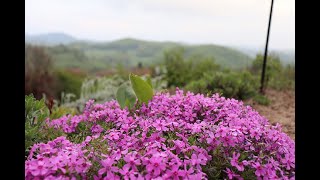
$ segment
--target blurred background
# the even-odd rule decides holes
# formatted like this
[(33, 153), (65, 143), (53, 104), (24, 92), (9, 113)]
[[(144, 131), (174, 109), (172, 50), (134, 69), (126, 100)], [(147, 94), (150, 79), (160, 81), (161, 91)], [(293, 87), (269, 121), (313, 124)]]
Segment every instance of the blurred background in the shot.
[(116, 0), (26, 0), (25, 13), (25, 95), (33, 94), (36, 99), (45, 98), (47, 104), (50, 109), (58, 108), (64, 112), (81, 112), (86, 101), (93, 99), (100, 103), (114, 99), (117, 88), (123, 83), (127, 82), (129, 73), (151, 77), (154, 90), (174, 93), (176, 87), (196, 93), (210, 94), (219, 93), (223, 96), (242, 100), (253, 107), (272, 122), (280, 122), (283, 126), (285, 131), (294, 138), (295, 102), (295, 2), (291, 0), (278, 0), (274, 2), (272, 21), (271, 25), (265, 83), (266, 87), (266, 94), (260, 94), (259, 90), (263, 58), (270, 10), (271, 0)]

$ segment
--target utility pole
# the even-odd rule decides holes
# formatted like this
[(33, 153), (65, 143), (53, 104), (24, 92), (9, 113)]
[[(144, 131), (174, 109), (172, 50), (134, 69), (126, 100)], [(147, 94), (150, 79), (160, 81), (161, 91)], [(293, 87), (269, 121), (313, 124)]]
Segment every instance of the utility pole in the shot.
[(261, 77), (261, 81), (260, 92), (262, 94), (264, 94), (264, 84), (265, 74), (266, 64), (267, 58), (268, 46), (269, 36), (271, 23), (272, 15), (273, 4), (273, 0), (271, 0), (271, 5), (269, 19), (267, 34), (267, 36), (265, 50), (263, 64)]

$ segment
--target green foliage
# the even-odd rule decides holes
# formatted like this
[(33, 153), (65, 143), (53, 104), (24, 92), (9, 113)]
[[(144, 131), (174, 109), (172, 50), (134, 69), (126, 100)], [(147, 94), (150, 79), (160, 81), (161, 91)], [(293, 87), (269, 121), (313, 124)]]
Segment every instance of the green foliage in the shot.
[(132, 91), (131, 87), (125, 84), (122, 84), (117, 91), (116, 96), (118, 102), (121, 108), (128, 107), (128, 109), (131, 109), (134, 105), (136, 101), (136, 98), (133, 91)]
[(192, 92), (205, 94), (212, 93), (219, 93), (226, 97), (230, 97), (240, 99), (247, 99), (255, 95), (258, 88), (258, 78), (247, 71), (230, 71), (230, 69), (222, 69), (219, 65), (215, 64), (215, 60), (211, 57), (199, 56), (195, 56), (188, 59), (184, 59), (184, 49), (173, 49), (166, 52), (165, 55), (165, 63), (167, 71), (166, 77), (169, 86), (174, 86), (183, 87), (187, 90), (194, 91)]
[(176, 86), (180, 87), (185, 86), (186, 82), (190, 81), (191, 76), (188, 72), (189, 68), (189, 64), (184, 61), (183, 52), (184, 54), (184, 49), (182, 48), (176, 48), (165, 52), (164, 54), (165, 64), (166, 70), (167, 68), (166, 78), (168, 82), (168, 86)]
[(49, 110), (46, 105), (44, 99), (38, 100), (36, 100), (32, 94), (30, 95), (26, 95), (25, 98), (25, 122), (29, 124), (31, 126), (37, 126), (42, 124), (45, 118), (49, 116)]
[(58, 81), (58, 85), (56, 88), (59, 92), (61, 95), (61, 92), (67, 93), (71, 93), (75, 95), (74, 99), (75, 98), (79, 98), (80, 96), (81, 87), (82, 83), (85, 78), (85, 75), (74, 74), (65, 70), (58, 70), (57, 69), (56, 74)]
[[(277, 77), (282, 70), (282, 68), (283, 68), (281, 63), (279, 57), (272, 55), (268, 55), (267, 60), (267, 62), (265, 72), (265, 82), (266, 86), (270, 80)], [(261, 76), (262, 69), (263, 65), (263, 57), (265, 57), (261, 54), (257, 54), (256, 58), (255, 59), (252, 63), (250, 70), (253, 74)]]
[(148, 83), (151, 88), (153, 88), (152, 83), (151, 77), (148, 75), (146, 78), (146, 82)]
[(147, 104), (150, 99), (152, 99), (153, 95), (153, 90), (151, 86), (145, 81), (140, 77), (136, 75), (132, 74), (130, 74), (129, 79), (131, 83), (132, 89), (134, 90), (135, 94), (138, 99), (138, 101), (143, 102)]
[[(268, 55), (265, 76), (265, 86), (268, 87), (278, 90), (289, 89), (294, 89), (295, 83), (295, 73), (294, 66), (289, 64), (285, 68), (281, 63), (279, 57), (272, 54)], [(258, 76), (261, 76), (262, 67), (263, 59), (263, 55), (259, 54), (258, 54), (253, 62), (251, 68), (250, 66), (250, 71), (254, 74)]]
[(91, 99), (94, 99), (96, 103), (103, 103), (107, 101), (109, 101), (113, 99), (116, 99), (116, 94), (118, 87), (122, 85), (125, 81), (122, 77), (115, 75), (116, 76), (108, 77), (87, 77), (83, 82), (81, 86), (81, 89), (80, 98), (74, 100), (74, 95), (72, 94), (62, 94), (61, 101), (61, 106), (65, 107), (74, 108), (75, 108), (80, 112), (82, 111), (86, 102)]
[(209, 93), (219, 93), (226, 97), (230, 97), (243, 100), (251, 97), (255, 95), (257, 91), (258, 87), (258, 83), (257, 79), (248, 72), (245, 71), (241, 72), (231, 72), (227, 73), (223, 72), (205, 73), (203, 77), (198, 80), (191, 81), (185, 88), (186, 89), (198, 93), (208, 94)]
[(191, 63), (190, 68), (191, 66), (191, 68), (189, 72), (190, 74), (191, 72), (192, 80), (196, 80), (202, 78), (205, 72), (214, 72), (220, 70), (220, 66), (215, 63), (215, 59), (211, 57), (207, 57), (197, 56), (195, 57), (191, 57), (193, 58), (189, 59), (189, 63)]
[(61, 135), (61, 132), (55, 130), (51, 128), (47, 128), (45, 122), (46, 118), (49, 118), (50, 113), (45, 103), (45, 99), (37, 100), (35, 99), (33, 95), (26, 95), (25, 98), (25, 153), (28, 154), (28, 151), (31, 146), (36, 143), (43, 142), (47, 142), (45, 141), (51, 140)]
[(71, 108), (60, 106), (59, 107), (57, 106), (52, 109), (52, 113), (50, 115), (50, 119), (56, 119), (68, 114), (73, 115), (75, 115), (77, 112), (77, 110), (73, 108)]
[(123, 64), (127, 67), (136, 67), (140, 62), (145, 67), (161, 63), (163, 63), (163, 57), (162, 59), (163, 52), (169, 49), (180, 46), (184, 47), (186, 51), (186, 57), (198, 56), (199, 55), (214, 56), (219, 64), (224, 67), (239, 68), (244, 68), (247, 63), (251, 63), (252, 59), (242, 52), (226, 47), (214, 45), (186, 45), (169, 42), (160, 42), (144, 41), (133, 39), (123, 39), (121, 40), (105, 43), (97, 43), (77, 42), (66, 45), (59, 45), (47, 47), (45, 48), (54, 61), (54, 65), (59, 68), (80, 68), (84, 70), (93, 71), (115, 68), (120, 61)]
[(270, 87), (277, 90), (290, 90), (295, 89), (295, 67), (291, 65), (287, 65), (286, 67), (282, 69), (282, 70), (276, 78), (271, 79), (269, 83), (269, 87)]
[(265, 96), (260, 94), (258, 94), (254, 96), (253, 99), (253, 100), (259, 104), (267, 106), (272, 102)]
[(185, 51), (184, 49), (180, 47), (180, 48), (171, 49), (171, 50), (165, 52), (164, 54), (165, 62), (165, 66), (167, 71), (166, 76), (166, 78), (168, 82), (168, 86), (173, 86), (182, 87), (184, 86), (191, 81), (195, 80), (199, 80), (202, 76), (203, 78), (204, 73), (209, 72), (216, 71), (220, 69), (220, 66), (216, 64), (214, 58), (210, 57), (198, 56), (193, 56), (188, 59), (184, 58)]

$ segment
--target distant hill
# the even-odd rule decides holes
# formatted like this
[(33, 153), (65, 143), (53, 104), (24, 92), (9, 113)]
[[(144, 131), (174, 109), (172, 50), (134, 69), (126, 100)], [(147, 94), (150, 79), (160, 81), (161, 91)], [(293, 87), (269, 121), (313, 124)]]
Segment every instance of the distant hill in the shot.
[[(284, 65), (293, 64), (295, 64), (295, 50), (293, 49), (286, 50), (282, 50), (270, 49), (269, 51), (268, 49), (268, 54), (273, 54), (279, 57), (281, 61)], [(256, 58), (254, 57), (259, 53), (263, 54), (264, 52), (264, 48), (260, 48), (238, 47), (234, 47), (234, 49), (236, 49), (246, 54), (252, 58)]]
[(48, 34), (30, 35), (25, 35), (25, 42), (27, 43), (41, 45), (48, 45), (53, 46), (51, 45), (68, 44), (77, 41), (77, 39), (67, 34), (61, 33), (48, 33)]
[(60, 33), (51, 33), (51, 34), (31, 36), (26, 35), (26, 43), (41, 44), (47, 46), (47, 50), (54, 60), (56, 66), (63, 68), (69, 67), (74, 68), (80, 68), (92, 71), (104, 69), (108, 69), (116, 67), (120, 64), (127, 67), (137, 66), (140, 62), (144, 66), (148, 66), (160, 63), (162, 63), (164, 59), (164, 51), (168, 50), (175, 47), (184, 47), (186, 58), (193, 56), (213, 57), (217, 63), (223, 67), (234, 68), (244, 68), (251, 64), (253, 58), (238, 50), (223, 46), (210, 44), (204, 45), (190, 45), (173, 42), (165, 42), (147, 41), (128, 38), (107, 42), (80, 41), (66, 34)]

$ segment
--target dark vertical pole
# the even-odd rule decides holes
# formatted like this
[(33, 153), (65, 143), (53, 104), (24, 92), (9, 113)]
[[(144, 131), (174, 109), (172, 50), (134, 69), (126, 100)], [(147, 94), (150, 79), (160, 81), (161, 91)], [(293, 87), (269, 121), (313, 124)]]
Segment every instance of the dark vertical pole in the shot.
[(263, 64), (262, 71), (261, 80), (260, 93), (264, 93), (264, 84), (265, 74), (266, 64), (267, 58), (268, 46), (269, 36), (271, 23), (272, 15), (273, 4), (273, 0), (271, 0), (271, 5), (269, 19), (267, 34), (267, 36), (265, 50)]

